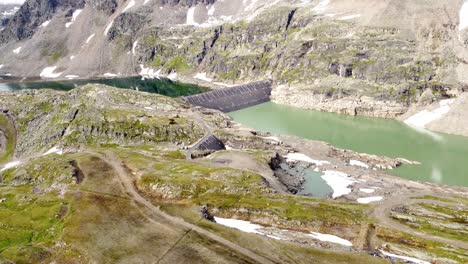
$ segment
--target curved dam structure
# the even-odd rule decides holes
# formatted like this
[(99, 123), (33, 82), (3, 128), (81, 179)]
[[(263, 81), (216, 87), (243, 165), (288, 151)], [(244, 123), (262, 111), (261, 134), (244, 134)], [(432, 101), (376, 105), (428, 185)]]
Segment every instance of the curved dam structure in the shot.
[(232, 87), (222, 89), (191, 96), (183, 97), (183, 99), (186, 103), (211, 109), (219, 110), (225, 113), (235, 111), (270, 101), (270, 97), (272, 90), (272, 85), (273, 81), (270, 79)]

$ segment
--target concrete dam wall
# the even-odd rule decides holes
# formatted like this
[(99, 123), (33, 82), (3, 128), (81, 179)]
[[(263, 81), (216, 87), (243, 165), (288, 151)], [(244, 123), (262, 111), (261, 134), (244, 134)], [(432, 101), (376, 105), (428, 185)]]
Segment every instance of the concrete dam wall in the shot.
[(191, 96), (184, 97), (183, 100), (188, 103), (194, 105), (217, 110), (224, 112), (231, 112), (266, 102), (270, 101), (270, 97), (272, 89), (272, 80), (265, 80), (262, 81), (231, 87)]

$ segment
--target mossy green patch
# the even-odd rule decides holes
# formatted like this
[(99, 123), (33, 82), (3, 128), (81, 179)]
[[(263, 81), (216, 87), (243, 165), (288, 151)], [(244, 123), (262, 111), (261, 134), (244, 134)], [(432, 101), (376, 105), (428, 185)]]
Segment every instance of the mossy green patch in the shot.
[(6, 141), (6, 145), (4, 146), (0, 146), (0, 164), (7, 161), (11, 158), (15, 150), (16, 142), (16, 130), (14, 125), (10, 119), (2, 113), (0, 113), (0, 137), (4, 137)]
[(191, 67), (190, 66), (187, 62), (185, 58), (182, 56), (177, 56), (173, 57), (168, 61), (164, 64), (164, 67), (170, 70), (172, 70), (181, 73), (188, 71)]

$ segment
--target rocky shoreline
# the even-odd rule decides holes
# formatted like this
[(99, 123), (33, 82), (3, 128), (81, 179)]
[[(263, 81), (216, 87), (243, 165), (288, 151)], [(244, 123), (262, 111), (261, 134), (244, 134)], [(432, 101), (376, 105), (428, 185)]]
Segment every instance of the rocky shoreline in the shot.
[(318, 94), (311, 91), (305, 91), (295, 92), (285, 88), (282, 89), (276, 88), (272, 95), (272, 100), (274, 103), (292, 106), (305, 109), (315, 110), (357, 116), (355, 115), (385, 118), (396, 118), (404, 113), (408, 110), (408, 106), (394, 101), (380, 101), (368, 96), (353, 95), (340, 98), (334, 98), (325, 94)]

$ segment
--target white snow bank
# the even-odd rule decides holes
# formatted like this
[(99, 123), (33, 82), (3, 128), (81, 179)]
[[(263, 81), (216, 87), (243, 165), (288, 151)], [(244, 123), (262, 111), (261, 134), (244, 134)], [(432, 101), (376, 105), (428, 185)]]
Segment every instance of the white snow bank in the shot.
[(45, 78), (56, 78), (60, 76), (63, 72), (58, 73), (54, 73), (55, 69), (56, 71), (57, 66), (51, 66), (53, 67), (48, 67), (44, 68), (40, 74), (40, 77)]
[(178, 75), (176, 72), (174, 72), (170, 74), (166, 77), (169, 79), (175, 81), (177, 79)]
[(326, 171), (325, 170), (324, 175), (321, 176), (333, 190), (333, 194), (332, 197), (335, 198), (339, 197), (343, 195), (350, 194), (351, 190), (348, 186), (356, 182), (350, 177), (346, 174), (341, 172), (335, 171)]
[(355, 15), (349, 15), (338, 18), (338, 20), (351, 20), (357, 18), (358, 18), (362, 15), (358, 14), (353, 14)]
[(145, 5), (151, 0), (145, 0), (143, 4), (144, 5)]
[(262, 137), (265, 139), (274, 141), (279, 142), (280, 142), (280, 139), (277, 137), (272, 136), (268, 137)]
[(321, 241), (334, 243), (350, 247), (354, 245), (349, 241), (333, 235), (317, 233), (318, 232), (311, 232), (310, 236)]
[(103, 76), (106, 77), (118, 77), (119, 75), (118, 74), (108, 73), (104, 73)]
[(0, 172), (3, 171), (16, 167), (22, 162), (19, 161), (16, 161), (12, 162), (5, 164), (3, 168), (0, 171)]
[(214, 82), (212, 83), (220, 86), (230, 87), (234, 86), (232, 85), (219, 82)]
[(60, 148), (55, 146), (56, 147), (53, 147), (45, 153), (42, 155), (44, 156), (52, 154), (56, 154), (61, 155), (63, 154), (63, 149)]
[(134, 6), (135, 6), (135, 0), (131, 0), (128, 4), (124, 9), (122, 12), (123, 13), (124, 13), (128, 10)]
[(93, 35), (90, 35), (87, 39), (85, 43), (88, 44), (95, 36), (95, 34), (91, 34)]
[(401, 259), (403, 260), (412, 262), (418, 264), (430, 264), (430, 262), (425, 261), (415, 258), (403, 256), (390, 253), (386, 252), (382, 250), (380, 250), (381, 253), (387, 256), (394, 258)]
[(186, 24), (188, 25), (192, 25), (196, 26), (200, 25), (196, 22), (195, 21), (195, 12), (196, 6), (192, 6), (194, 7), (190, 7), (187, 12)]
[(468, 1), (465, 1), (462, 6), (459, 13), (459, 30), (461, 31), (467, 28), (468, 26)]
[(312, 159), (304, 154), (300, 153), (288, 153), (288, 154), (286, 157), (287, 161), (301, 161), (310, 163), (314, 164), (318, 166), (321, 166), (326, 164), (330, 164), (330, 162), (317, 160)]
[(68, 79), (75, 79), (80, 77), (77, 75), (66, 75), (65, 77)]
[(209, 7), (208, 12), (208, 16), (213, 16), (215, 12), (216, 8), (215, 10), (215, 4), (213, 4)]
[(202, 72), (204, 73), (198, 73), (193, 77), (196, 79), (202, 80), (208, 82), (212, 82), (213, 80), (207, 77), (207, 76), (206, 72)]
[(48, 26), (51, 21), (52, 20), (48, 20), (46, 21), (39, 26), (43, 28), (44, 28)]
[(371, 197), (361, 198), (357, 199), (357, 202), (363, 204), (368, 204), (372, 202), (377, 202), (382, 200), (384, 198), (381, 196), (374, 196), (376, 197)]
[(375, 191), (375, 189), (367, 188), (360, 188), (359, 190), (362, 192), (370, 194), (370, 193), (374, 193)]
[(237, 229), (241, 231), (249, 233), (262, 234), (262, 233), (256, 230), (263, 228), (262, 226), (255, 224), (253, 224), (247, 221), (233, 219), (229, 219), (214, 217), (216, 222), (216, 223), (229, 227)]
[(71, 57), (70, 55), (70, 60), (72, 60), (76, 57), (72, 55)]
[(160, 69), (156, 71), (153, 69), (148, 67), (147, 69), (143, 64), (140, 64), (141, 71), (140, 71), (139, 75), (143, 77), (144, 80), (144, 78), (153, 79), (160, 79), (161, 73), (160, 75), (161, 70)]
[(0, 64), (0, 69), (4, 67), (4, 65), (2, 64)]
[(21, 52), (22, 47), (19, 47), (15, 49), (14, 48), (13, 53), (18, 54)]
[(330, 0), (321, 0), (317, 6), (312, 9), (314, 11), (318, 13), (324, 13), (330, 3)]
[(106, 37), (108, 33), (112, 26), (113, 26), (114, 20), (112, 20), (107, 26), (104, 32), (104, 34)]
[(432, 111), (426, 110), (421, 111), (405, 120), (404, 123), (405, 123), (411, 126), (419, 128), (425, 128), (428, 124), (441, 118), (445, 115), (450, 111), (450, 106), (448, 106), (454, 102), (454, 100), (452, 99), (446, 99), (448, 100), (443, 100), (439, 102), (440, 107)]
[(357, 160), (350, 160), (350, 162), (349, 162), (351, 166), (355, 166), (362, 167), (367, 169), (369, 168), (369, 164), (368, 166), (367, 164)]
[(83, 10), (81, 9), (77, 9), (79, 10), (75, 10), (72, 15), (72, 19), (71, 22), (66, 23), (65, 26), (67, 28), (68, 28), (75, 22), (77, 18), (81, 13)]
[(135, 54), (136, 53), (136, 49), (138, 45), (138, 40), (134, 41), (134, 42), (132, 46), (132, 54)]

